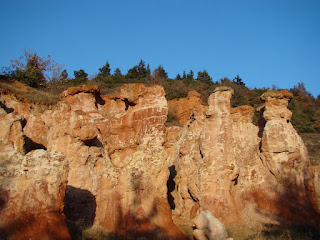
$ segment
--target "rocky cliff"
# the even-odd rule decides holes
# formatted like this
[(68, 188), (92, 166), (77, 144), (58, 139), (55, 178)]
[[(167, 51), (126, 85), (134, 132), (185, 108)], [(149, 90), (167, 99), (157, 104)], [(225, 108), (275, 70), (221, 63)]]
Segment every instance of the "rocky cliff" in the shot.
[[(0, 126), (0, 177), (1, 183), (0, 222), (1, 234), (12, 240), (21, 235), (36, 239), (68, 239), (67, 224), (72, 238), (75, 233), (71, 230), (91, 227), (98, 227), (108, 233), (135, 238), (142, 236), (156, 238), (186, 239), (185, 235), (174, 225), (172, 217), (190, 220), (204, 210), (208, 210), (224, 223), (243, 223), (251, 225), (261, 223), (296, 223), (319, 224), (319, 216), (315, 189), (319, 189), (319, 177), (310, 166), (307, 151), (301, 139), (290, 123), (291, 113), (287, 108), (288, 102), (292, 97), (287, 91), (268, 91), (260, 97), (262, 101), (260, 125), (256, 127), (252, 122), (254, 109), (249, 106), (230, 108), (230, 101), (233, 91), (226, 87), (217, 88), (209, 98), (207, 107), (201, 103), (201, 96), (193, 91), (188, 98), (167, 102), (162, 86), (146, 87), (142, 84), (124, 85), (119, 93), (112, 95), (102, 95), (96, 86), (83, 86), (70, 88), (61, 94), (59, 104), (52, 106), (30, 103), (6, 91), (1, 91)], [(181, 125), (165, 127), (168, 113), (168, 106), (177, 116)]]
[(290, 123), (291, 113), (287, 108), (288, 103), (292, 96), (288, 91), (268, 91), (260, 97), (264, 104), (260, 109), (261, 116), (258, 127), (252, 123), (254, 108), (247, 106), (243, 106), (235, 108), (230, 108), (230, 99), (232, 95), (232, 89), (225, 87), (215, 89), (208, 101), (208, 108), (199, 104), (194, 107), (187, 124), (180, 128), (174, 127), (168, 127), (169, 135), (176, 135), (168, 150), (171, 162), (177, 173), (175, 180), (176, 187), (172, 194), (175, 202), (174, 213), (187, 219), (193, 218), (202, 210), (208, 210), (225, 223), (245, 222), (250, 225), (265, 223), (287, 223), (304, 224), (308, 222), (316, 225), (319, 221), (319, 213), (317, 209), (316, 198), (314, 187), (314, 168), (310, 167), (307, 151), (301, 139)]

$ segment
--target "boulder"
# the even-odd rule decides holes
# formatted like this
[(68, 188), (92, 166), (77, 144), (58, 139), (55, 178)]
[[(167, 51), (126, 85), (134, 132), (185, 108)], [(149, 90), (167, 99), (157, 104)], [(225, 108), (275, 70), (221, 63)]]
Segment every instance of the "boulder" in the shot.
[(193, 238), (196, 240), (225, 240), (228, 236), (226, 229), (222, 223), (216, 218), (212, 215), (210, 211), (206, 210), (207, 211), (202, 211), (197, 217), (192, 220), (196, 229), (193, 233)]

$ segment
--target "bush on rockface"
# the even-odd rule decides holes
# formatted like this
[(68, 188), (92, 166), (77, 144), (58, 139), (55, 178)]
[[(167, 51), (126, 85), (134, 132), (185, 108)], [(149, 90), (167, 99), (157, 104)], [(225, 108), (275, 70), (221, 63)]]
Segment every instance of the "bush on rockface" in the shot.
[(28, 85), (28, 86), (36, 88), (41, 87), (45, 87), (47, 82), (62, 82), (64, 79), (64, 75), (62, 72), (63, 65), (59, 64), (52, 60), (50, 54), (46, 57), (42, 57), (37, 54), (38, 53), (34, 51), (30, 50), (25, 50), (24, 54), (16, 60), (11, 60), (11, 70), (10, 72), (13, 78)]

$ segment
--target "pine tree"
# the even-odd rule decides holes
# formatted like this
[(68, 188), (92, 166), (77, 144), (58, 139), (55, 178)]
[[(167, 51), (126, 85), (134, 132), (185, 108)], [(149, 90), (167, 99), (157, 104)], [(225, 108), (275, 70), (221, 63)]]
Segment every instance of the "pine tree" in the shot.
[(206, 70), (202, 70), (204, 71), (199, 71), (198, 74), (197, 78), (197, 82), (199, 82), (203, 83), (207, 85), (211, 85), (212, 83), (211, 79), (212, 81), (212, 79)]
[(145, 65), (145, 62), (141, 59), (139, 63), (139, 65), (132, 67), (134, 68), (129, 69), (127, 74), (126, 77), (129, 78), (134, 79), (134, 78), (138, 79), (142, 79), (148, 77), (146, 76), (150, 76), (150, 69), (148, 70)]
[(147, 76), (150, 76), (151, 74), (150, 65), (148, 63), (147, 68)]
[(183, 77), (181, 78), (186, 79), (187, 78), (186, 73), (187, 72), (183, 71)]
[(154, 70), (154, 77), (160, 78), (163, 79), (167, 79), (168, 77), (168, 75), (164, 69), (163, 66), (159, 65), (157, 69)]
[(121, 70), (118, 68), (116, 68), (114, 72), (113, 76), (122, 76)]
[(63, 79), (67, 79), (68, 78), (68, 74), (65, 68), (61, 73), (61, 78)]
[(88, 74), (82, 69), (78, 70), (80, 71), (74, 71), (74, 75), (76, 79), (88, 80)]
[(245, 84), (239, 76), (238, 74), (233, 80), (233, 82), (234, 82), (238, 85), (246, 86), (245, 85)]
[(148, 76), (148, 72), (145, 66), (145, 62), (141, 59), (139, 64), (138, 67), (139, 78), (146, 78)]
[(100, 73), (97, 75), (105, 77), (110, 77), (111, 75), (110, 71), (111, 72), (110, 66), (108, 62), (108, 60), (105, 65), (101, 68), (99, 68)]
[(181, 74), (177, 74), (176, 78), (174, 79), (179, 80), (181, 80), (182, 79), (180, 75)]
[(191, 80), (192, 82), (194, 79), (194, 74), (192, 70), (190, 70), (190, 71), (187, 75), (187, 79)]
[(140, 75), (139, 74), (138, 66), (134, 66), (133, 68), (129, 69), (126, 75), (127, 78), (136, 79), (134, 78), (139, 78)]

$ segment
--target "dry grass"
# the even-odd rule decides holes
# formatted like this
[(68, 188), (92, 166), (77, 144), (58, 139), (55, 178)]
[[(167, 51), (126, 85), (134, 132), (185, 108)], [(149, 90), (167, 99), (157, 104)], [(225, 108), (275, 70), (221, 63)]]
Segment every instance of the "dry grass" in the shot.
[(2, 79), (0, 81), (0, 88), (9, 91), (13, 93), (18, 97), (22, 97), (30, 102), (36, 102), (48, 104), (55, 104), (57, 103), (59, 99), (59, 95), (55, 95), (45, 91), (32, 88), (24, 84), (14, 80)]
[(108, 236), (108, 235), (102, 227), (97, 226), (93, 226), (93, 227), (86, 229), (83, 231), (82, 232), (82, 236), (81, 240), (93, 239), (96, 240), (108, 240), (112, 239), (112, 238)]
[(307, 148), (309, 153), (309, 157), (312, 165), (320, 165), (320, 133), (301, 133), (298, 135), (300, 135), (304, 142)]
[[(311, 227), (301, 226), (285, 226), (269, 225), (259, 228), (251, 228), (247, 226), (237, 225), (226, 226), (229, 236), (229, 238), (233, 238), (235, 240), (320, 240), (320, 234), (319, 230)], [(102, 228), (98, 227), (93, 227), (83, 231), (82, 234), (81, 240), (123, 240), (128, 238), (116, 236), (108, 235)], [(177, 227), (179, 227), (191, 240), (193, 231), (192, 227), (185, 225), (181, 225)]]
[(226, 226), (229, 236), (237, 240), (258, 240), (263, 239), (262, 236), (262, 229), (256, 228), (254, 229), (247, 226), (237, 225), (233, 225), (229, 226)]
[(259, 228), (250, 228), (247, 226), (231, 225), (233, 226), (227, 226), (227, 231), (228, 229), (229, 236), (236, 240), (313, 240), (320, 239), (320, 234), (319, 230), (311, 227), (305, 226), (287, 226), (269, 225)]
[(165, 124), (167, 126), (179, 126), (183, 127), (182, 126), (179, 122), (177, 114), (173, 109), (170, 109), (170, 106), (168, 110), (167, 120)]
[(176, 224), (176, 225), (179, 229), (181, 232), (182, 232), (191, 239), (192, 239), (192, 235), (194, 230), (192, 226), (188, 225), (180, 225)]

